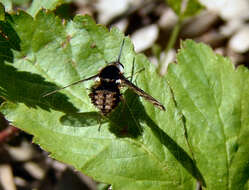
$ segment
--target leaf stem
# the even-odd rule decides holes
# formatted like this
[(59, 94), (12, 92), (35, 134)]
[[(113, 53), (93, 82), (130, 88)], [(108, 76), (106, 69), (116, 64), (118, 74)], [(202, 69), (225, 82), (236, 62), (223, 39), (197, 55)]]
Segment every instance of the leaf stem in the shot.
[(169, 50), (173, 48), (175, 44), (179, 34), (182, 24), (182, 20), (183, 19), (179, 18), (171, 33), (169, 40), (166, 47), (164, 51), (165, 52), (165, 56), (163, 57), (162, 61), (159, 61), (158, 72), (159, 74), (161, 70), (163, 67), (164, 69), (165, 64), (168, 54)]

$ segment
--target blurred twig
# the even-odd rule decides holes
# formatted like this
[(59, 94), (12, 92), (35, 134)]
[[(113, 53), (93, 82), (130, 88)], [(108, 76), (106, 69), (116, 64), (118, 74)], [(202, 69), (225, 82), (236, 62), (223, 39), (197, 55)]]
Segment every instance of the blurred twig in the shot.
[(164, 51), (165, 53), (165, 55), (162, 60), (158, 60), (159, 63), (158, 68), (158, 73), (161, 74), (161, 69), (164, 68), (164, 64), (165, 64), (167, 59), (168, 53), (174, 46), (178, 37), (182, 24), (182, 20), (180, 19), (178, 19), (178, 21), (176, 25), (174, 27), (172, 31), (168, 42), (166, 47)]
[(4, 128), (1, 132), (0, 130), (0, 144), (4, 143), (5, 142), (10, 138), (14, 136), (18, 133), (19, 129), (14, 126), (9, 124), (9, 123), (0, 112), (0, 119), (1, 129)]

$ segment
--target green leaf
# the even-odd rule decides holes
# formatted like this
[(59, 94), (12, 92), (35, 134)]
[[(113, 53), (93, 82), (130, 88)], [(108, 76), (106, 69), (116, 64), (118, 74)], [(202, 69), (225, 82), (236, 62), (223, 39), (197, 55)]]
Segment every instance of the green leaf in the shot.
[(181, 15), (182, 3), (183, 0), (166, 0), (167, 4), (173, 9), (178, 16)]
[[(0, 95), (10, 102), (2, 103), (1, 111), (9, 121), (18, 127), (35, 136), (34, 141), (51, 154), (53, 158), (72, 165), (77, 169), (99, 181), (112, 185), (114, 189), (194, 189), (196, 185), (196, 179), (201, 179), (192, 159), (191, 154), (184, 136), (184, 129), (178, 113), (171, 98), (170, 92), (166, 84), (166, 79), (157, 76), (155, 69), (143, 55), (135, 55), (130, 39), (126, 38), (120, 62), (125, 66), (125, 76), (130, 77), (132, 62), (135, 57), (135, 70), (146, 69), (136, 75), (134, 83), (160, 101), (168, 108), (166, 112), (160, 110), (148, 102), (140, 98), (131, 91), (124, 89), (124, 102), (107, 118), (97, 122), (98, 114), (96, 108), (92, 105), (88, 96), (90, 86), (95, 82), (89, 81), (66, 89), (50, 96), (44, 98), (43, 94), (81, 79), (94, 75), (109, 62), (116, 61), (120, 50), (121, 43), (124, 38), (123, 34), (114, 28), (110, 31), (104, 27), (95, 23), (89, 16), (76, 16), (73, 21), (63, 22), (53, 14), (43, 11), (37, 14), (35, 19), (22, 12), (12, 16), (11, 26), (14, 28), (21, 40), (20, 43), (21, 51), (14, 51), (14, 63), (0, 63)], [(101, 131), (97, 131), (101, 122)]]
[(29, 9), (28, 8), (28, 13), (32, 15), (33, 16), (35, 16), (39, 11), (39, 10), (43, 9), (54, 10), (59, 6), (65, 3), (69, 3), (73, 1), (71, 0), (33, 0), (33, 1)]
[(5, 19), (5, 9), (3, 5), (3, 4), (0, 3), (0, 21), (4, 21)]
[(248, 101), (249, 93), (249, 73), (248, 69), (242, 66), (235, 69), (229, 60), (219, 55), (215, 55), (210, 48), (202, 44), (196, 44), (192, 41), (188, 40), (182, 44), (183, 48), (178, 54), (177, 59), (178, 65), (170, 65), (168, 73), (169, 83), (173, 90), (175, 99), (184, 119), (189, 143), (197, 165), (206, 182), (208, 189), (246, 189), (245, 185), (249, 177), (249, 140), (249, 105)]
[(186, 7), (182, 15), (183, 18), (185, 18), (193, 16), (199, 13), (204, 9), (204, 6), (198, 2), (200, 1), (198, 0), (188, 0), (187, 6)]
[(178, 16), (182, 19), (192, 16), (193, 16), (199, 13), (204, 7), (200, 4), (198, 0), (187, 0), (187, 2), (183, 0), (167, 0), (168, 5), (173, 9)]

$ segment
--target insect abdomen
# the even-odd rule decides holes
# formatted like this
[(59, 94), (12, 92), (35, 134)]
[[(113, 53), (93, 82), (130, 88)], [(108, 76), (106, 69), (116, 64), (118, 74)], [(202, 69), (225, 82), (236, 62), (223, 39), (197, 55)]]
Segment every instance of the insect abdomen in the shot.
[(92, 88), (92, 92), (89, 95), (90, 99), (91, 97), (91, 102), (100, 110), (103, 115), (106, 115), (112, 111), (119, 103), (121, 99), (121, 95), (119, 90), (120, 89), (116, 88), (109, 89), (104, 86), (100, 84), (101, 85), (95, 86)]

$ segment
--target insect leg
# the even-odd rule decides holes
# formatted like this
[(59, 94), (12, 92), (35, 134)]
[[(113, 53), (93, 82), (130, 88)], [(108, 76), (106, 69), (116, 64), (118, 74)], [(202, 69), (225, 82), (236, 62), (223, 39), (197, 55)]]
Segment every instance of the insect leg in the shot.
[(131, 77), (130, 81), (132, 82), (134, 73), (134, 69), (135, 65), (134, 66), (135, 61), (135, 57), (134, 56), (132, 66)]
[[(139, 73), (145, 70), (145, 68), (143, 68), (139, 70), (134, 73), (134, 76)], [(131, 77), (132, 76), (128, 76), (127, 79), (128, 79), (131, 78)], [(130, 79), (130, 83), (131, 82), (133, 81)]]
[(66, 88), (77, 84), (81, 82), (84, 82), (85, 81), (94, 79), (98, 77), (98, 73), (97, 75), (92, 76), (88, 78), (77, 81), (68, 85), (58, 89), (52, 91), (48, 93), (47, 93), (41, 97), (45, 97), (55, 93), (61, 90)]
[(102, 116), (100, 114), (100, 118), (99, 116), (98, 120), (99, 123), (98, 132), (100, 132), (101, 125), (102, 123), (101, 122)]
[(134, 81), (133, 80), (133, 76), (136, 75), (136, 74), (141, 72), (145, 70), (145, 68), (143, 68), (139, 70), (134, 73), (135, 67), (135, 56), (133, 59), (132, 69), (131, 74), (132, 75), (126, 78), (130, 78), (130, 82)]

